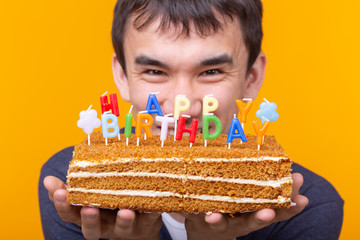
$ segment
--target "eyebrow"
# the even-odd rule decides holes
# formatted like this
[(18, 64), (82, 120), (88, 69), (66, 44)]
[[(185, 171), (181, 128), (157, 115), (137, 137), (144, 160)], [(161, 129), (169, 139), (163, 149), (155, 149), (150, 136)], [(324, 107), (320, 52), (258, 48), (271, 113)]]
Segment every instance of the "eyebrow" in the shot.
[(200, 63), (201, 66), (207, 66), (218, 65), (228, 63), (226, 64), (231, 64), (233, 63), (233, 59), (227, 54), (224, 54), (210, 58), (202, 60)]
[(150, 57), (144, 55), (140, 55), (135, 58), (135, 63), (141, 65), (148, 65), (155, 66), (167, 69), (169, 69), (169, 66), (166, 64), (156, 59), (154, 59)]

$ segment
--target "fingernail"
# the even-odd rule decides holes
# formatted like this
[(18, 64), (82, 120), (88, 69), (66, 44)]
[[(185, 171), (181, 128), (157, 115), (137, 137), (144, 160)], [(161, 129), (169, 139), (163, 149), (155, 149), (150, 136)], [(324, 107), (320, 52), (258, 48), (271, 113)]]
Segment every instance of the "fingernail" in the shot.
[(96, 219), (97, 215), (85, 215), (84, 217), (88, 220), (92, 220)]
[(120, 223), (125, 224), (130, 224), (131, 223), (131, 219), (120, 218)]

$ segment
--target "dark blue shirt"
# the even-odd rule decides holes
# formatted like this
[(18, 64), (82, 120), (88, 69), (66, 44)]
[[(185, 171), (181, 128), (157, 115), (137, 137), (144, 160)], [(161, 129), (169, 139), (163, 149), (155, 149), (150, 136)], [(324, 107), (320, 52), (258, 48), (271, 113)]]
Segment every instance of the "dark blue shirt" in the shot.
[[(300, 190), (300, 194), (309, 198), (309, 204), (301, 213), (288, 220), (272, 224), (267, 227), (251, 233), (246, 236), (236, 238), (239, 240), (262, 239), (290, 240), (299, 239), (303, 240), (312, 239), (322, 239), (327, 240), (338, 239), (342, 225), (343, 213), (343, 201), (333, 186), (328, 181), (312, 172), (295, 163), (293, 165), (293, 172), (297, 172), (302, 174), (304, 178), (304, 183)], [(44, 178), (49, 175), (54, 176), (66, 182), (67, 169), (72, 158), (73, 147), (69, 147), (59, 152), (52, 157), (42, 166), (38, 189), (42, 226), (45, 239), (85, 239), (81, 232), (81, 228), (75, 224), (62, 222), (55, 208), (53, 203), (49, 200), (48, 193), (43, 184)], [(159, 235), (162, 240), (170, 240), (171, 238), (164, 224)]]

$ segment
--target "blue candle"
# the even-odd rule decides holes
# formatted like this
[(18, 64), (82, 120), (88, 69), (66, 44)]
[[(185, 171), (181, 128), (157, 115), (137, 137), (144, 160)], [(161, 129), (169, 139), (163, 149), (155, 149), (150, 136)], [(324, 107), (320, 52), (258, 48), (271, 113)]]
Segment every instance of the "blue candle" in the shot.
[[(102, 121), (102, 129), (103, 137), (105, 138), (106, 146), (107, 144), (107, 138), (112, 138), (118, 136), (120, 131), (118, 124), (118, 118), (113, 114), (105, 114), (109, 112), (105, 112), (101, 117)], [(113, 129), (112, 133), (108, 130)], [(111, 122), (109, 123), (108, 121), (110, 118)]]
[(236, 114), (234, 114), (234, 117), (231, 123), (230, 129), (228, 135), (227, 142), (229, 145), (229, 149), (231, 144), (234, 138), (239, 138), (243, 141), (241, 142), (247, 142), (247, 140), (244, 132), (240, 122), (238, 118), (236, 118)]
[(161, 109), (155, 94), (158, 94), (156, 93), (151, 93), (149, 96), (146, 108), (147, 113), (150, 114), (156, 114), (160, 116), (164, 116)]

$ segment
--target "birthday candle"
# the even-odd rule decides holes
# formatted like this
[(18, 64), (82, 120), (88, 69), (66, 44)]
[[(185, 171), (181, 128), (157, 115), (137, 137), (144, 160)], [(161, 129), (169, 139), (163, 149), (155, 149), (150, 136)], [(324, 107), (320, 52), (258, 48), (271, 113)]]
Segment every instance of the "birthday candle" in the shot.
[(132, 104), (131, 107), (129, 111), (130, 112), (126, 114), (125, 129), (124, 136), (125, 134), (126, 140), (126, 145), (128, 145), (128, 140), (131, 136), (132, 130), (132, 122), (133, 114), (131, 113), (133, 106)]
[(160, 139), (162, 142), (161, 148), (162, 146), (163, 148), (164, 140), (165, 142), (167, 137), (168, 125), (170, 123), (172, 123), (176, 120), (172, 117), (168, 117), (172, 115), (173, 114), (168, 114), (164, 116), (156, 116), (156, 121), (160, 121), (161, 123), (161, 130)]
[(234, 138), (239, 138), (243, 141), (241, 142), (247, 142), (247, 140), (242, 127), (238, 118), (236, 118), (236, 114), (234, 114), (234, 118), (232, 120), (228, 136), (227, 141), (229, 150), (231, 145), (231, 144)]
[[(137, 115), (136, 124), (135, 135), (137, 138), (137, 146), (139, 146), (139, 140), (141, 136), (141, 132), (143, 128), (144, 130), (146, 135), (150, 138), (154, 137), (153, 136), (150, 129), (153, 123), (153, 119), (151, 115), (149, 114), (142, 113), (138, 113)], [(146, 123), (143, 122), (143, 120), (146, 120)]]
[(176, 140), (177, 124), (177, 120), (179, 120), (179, 116), (181, 111), (185, 111), (189, 109), (190, 105), (190, 100), (184, 95), (177, 95), (175, 99), (174, 113), (175, 123), (174, 136), (174, 140)]
[[(256, 116), (261, 119), (262, 125), (267, 120), (264, 120), (267, 119), (269, 121), (274, 121), (278, 120), (279, 116), (279, 115), (276, 111), (277, 107), (276, 103), (272, 102), (270, 102), (266, 99), (264, 97), (264, 101), (266, 102), (262, 102), (260, 105), (260, 109), (256, 112)], [(264, 118), (262, 117), (265, 117), (265, 119)]]
[(112, 114), (119, 116), (119, 110), (118, 106), (117, 95), (115, 94), (110, 94), (110, 103), (108, 103), (108, 97), (104, 95), (108, 94), (107, 93), (106, 91), (100, 98), (102, 113), (104, 113), (110, 110), (111, 110)]
[(185, 127), (185, 123), (186, 117), (191, 117), (189, 116), (184, 115), (179, 117), (179, 125), (176, 134), (176, 140), (181, 140), (182, 138), (183, 133), (186, 132), (190, 133), (189, 141), (190, 143), (190, 147), (193, 145), (191, 144), (195, 142), (196, 135), (196, 132), (199, 120), (194, 118), (192, 121), (192, 126), (190, 127)]
[[(118, 119), (116, 116), (116, 115), (110, 113), (110, 111), (108, 111), (101, 115), (102, 123), (102, 129), (103, 137), (105, 138), (105, 142), (107, 146), (107, 138), (112, 138), (118, 136), (120, 131), (118, 124)], [(113, 129), (112, 133), (108, 130)], [(111, 122), (110, 123), (107, 121), (111, 120)]]
[(93, 109), (91, 109), (92, 105), (90, 105), (90, 107), (85, 111), (81, 111), (80, 114), (80, 118), (77, 123), (77, 126), (83, 130), (88, 136), (88, 145), (90, 145), (90, 134), (94, 131), (92, 130), (101, 126), (101, 122), (100, 119), (97, 118), (97, 111)]
[(257, 136), (257, 140), (258, 150), (260, 150), (260, 147), (263, 143), (263, 136), (264, 136), (266, 131), (270, 125), (270, 121), (265, 121), (265, 122), (261, 128), (255, 120), (252, 123), (254, 129)]
[(217, 99), (211, 94), (212, 95), (206, 95), (203, 99), (203, 116), (209, 113), (214, 111), (218, 108), (219, 104)]
[[(222, 126), (221, 122), (219, 118), (215, 116), (210, 114), (205, 114), (207, 115), (203, 115), (203, 130), (202, 135), (204, 140), (204, 145), (206, 148), (207, 144), (207, 140), (210, 140), (215, 139), (220, 135), (222, 130)], [(209, 133), (209, 122), (212, 121), (215, 123), (216, 129), (214, 133), (210, 134)]]
[[(239, 110), (240, 120), (242, 127), (243, 129), (244, 127), (244, 123), (246, 123), (247, 116), (253, 104), (253, 103), (252, 99), (248, 98), (244, 98), (241, 100), (237, 99), (236, 102), (237, 105)], [(246, 104), (244, 101), (246, 101), (247, 100)]]
[(160, 116), (163, 116), (163, 114), (157, 99), (156, 96), (159, 92), (154, 92), (156, 93), (151, 93), (149, 96), (146, 108), (147, 113), (150, 114), (156, 114)]

